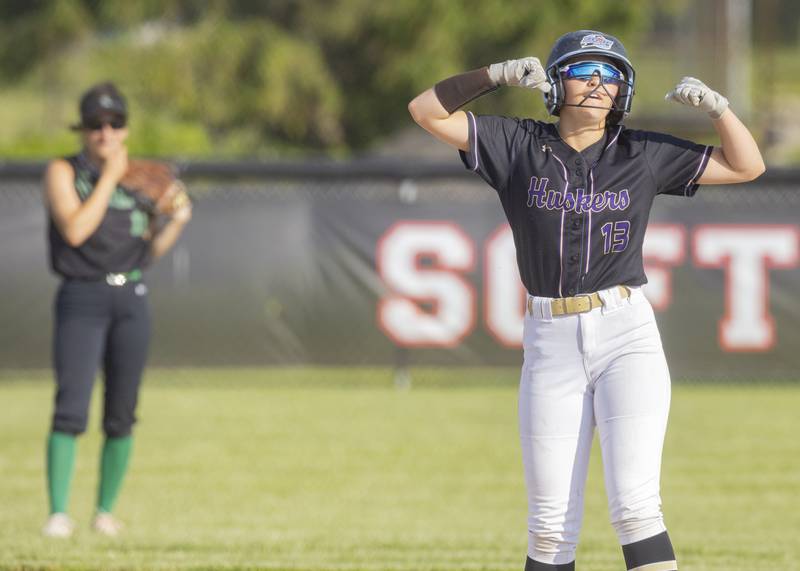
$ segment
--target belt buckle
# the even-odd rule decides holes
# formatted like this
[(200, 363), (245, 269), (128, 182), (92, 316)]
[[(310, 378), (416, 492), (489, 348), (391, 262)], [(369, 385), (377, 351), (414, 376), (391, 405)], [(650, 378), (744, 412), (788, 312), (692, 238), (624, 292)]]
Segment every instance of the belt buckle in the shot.
[[(585, 313), (590, 311), (595, 308), (593, 294), (591, 293), (579, 293), (573, 297), (578, 298), (584, 297), (588, 299), (588, 309), (576, 311), (576, 313)], [(598, 307), (603, 305), (601, 299)]]
[(106, 280), (107, 284), (116, 287), (124, 286), (127, 282), (127, 278), (125, 274), (119, 273), (110, 273), (106, 275)]
[(552, 315), (568, 315), (568, 310), (566, 300), (568, 298), (553, 298), (550, 302), (551, 310)]

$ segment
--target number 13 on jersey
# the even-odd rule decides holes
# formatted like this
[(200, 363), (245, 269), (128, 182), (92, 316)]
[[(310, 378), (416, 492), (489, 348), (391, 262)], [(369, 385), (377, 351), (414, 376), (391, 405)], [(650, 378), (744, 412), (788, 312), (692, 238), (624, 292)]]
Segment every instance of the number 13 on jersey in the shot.
[(614, 253), (618, 253), (625, 250), (629, 241), (630, 221), (616, 221), (603, 224), (600, 229), (603, 236), (604, 244), (604, 254)]

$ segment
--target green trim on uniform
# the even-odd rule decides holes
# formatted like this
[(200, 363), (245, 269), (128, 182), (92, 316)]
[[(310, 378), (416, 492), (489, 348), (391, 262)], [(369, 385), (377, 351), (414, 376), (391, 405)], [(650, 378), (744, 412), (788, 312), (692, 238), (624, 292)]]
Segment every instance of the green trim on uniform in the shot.
[(93, 186), (88, 176), (84, 174), (84, 171), (78, 171), (75, 181), (75, 187), (79, 195), (82, 200), (86, 200), (93, 190)]
[(137, 204), (135, 199), (130, 195), (125, 192), (121, 186), (117, 186), (113, 192), (109, 201), (109, 208), (121, 210), (132, 210), (136, 208)]
[(132, 445), (132, 436), (118, 438), (106, 437), (102, 451), (100, 466), (100, 481), (98, 490), (97, 511), (111, 513), (119, 493), (128, 466)]
[(50, 506), (50, 513), (66, 513), (75, 462), (77, 439), (75, 435), (55, 431), (50, 433), (47, 444), (47, 481)]
[[(122, 186), (117, 185), (109, 200), (109, 208), (120, 210), (133, 210), (137, 208), (137, 202)], [(92, 182), (90, 173), (85, 169), (78, 167), (76, 169), (75, 187), (82, 200), (86, 200), (95, 188)]]
[(130, 235), (136, 237), (142, 236), (147, 230), (149, 226), (150, 220), (149, 216), (143, 211), (136, 208), (131, 210), (130, 217), (131, 226), (130, 229)]

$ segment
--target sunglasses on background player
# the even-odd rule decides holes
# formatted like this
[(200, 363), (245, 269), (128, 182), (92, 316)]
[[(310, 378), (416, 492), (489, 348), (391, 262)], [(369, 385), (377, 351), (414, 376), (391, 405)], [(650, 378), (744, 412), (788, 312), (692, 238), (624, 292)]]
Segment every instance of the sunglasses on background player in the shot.
[(82, 126), (85, 130), (98, 131), (103, 129), (104, 125), (109, 125), (112, 129), (116, 130), (124, 128), (126, 125), (126, 120), (123, 118), (115, 118), (110, 120), (100, 119), (91, 119), (86, 121)]
[(618, 69), (612, 65), (604, 62), (590, 61), (580, 61), (563, 66), (558, 70), (563, 79), (574, 79), (587, 81), (595, 75), (599, 76), (604, 84), (608, 84), (619, 85), (624, 83), (624, 74)]

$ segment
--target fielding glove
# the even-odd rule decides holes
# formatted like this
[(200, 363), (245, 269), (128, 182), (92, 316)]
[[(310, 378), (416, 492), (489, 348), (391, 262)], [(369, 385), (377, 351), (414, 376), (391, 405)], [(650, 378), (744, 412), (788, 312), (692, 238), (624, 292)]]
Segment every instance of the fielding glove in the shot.
[(152, 215), (163, 214), (170, 216), (189, 202), (185, 187), (181, 181), (177, 179), (175, 168), (163, 162), (151, 160), (130, 160), (126, 173), (119, 183), (124, 188), (132, 195), (142, 207)]

